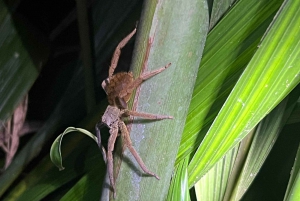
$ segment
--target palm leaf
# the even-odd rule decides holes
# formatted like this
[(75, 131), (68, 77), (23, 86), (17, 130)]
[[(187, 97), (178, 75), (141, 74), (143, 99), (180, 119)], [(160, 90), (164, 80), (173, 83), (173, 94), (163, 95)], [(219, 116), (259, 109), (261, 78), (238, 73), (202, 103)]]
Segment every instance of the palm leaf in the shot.
[(299, 67), (296, 60), (299, 56), (300, 52), (298, 47), (300, 38), (300, 28), (295, 25), (300, 22), (299, 11), (299, 6), (300, 2), (294, 1), (287, 1), (283, 6), (274, 22), (264, 38), (259, 48), (240, 78), (201, 144), (189, 165), (189, 185), (191, 186), (225, 154), (229, 150), (237, 143), (268, 113), (299, 83)]
[(170, 185), (168, 194), (167, 201), (171, 201), (175, 200), (182, 201), (188, 201), (192, 200), (190, 198), (188, 184), (188, 177), (187, 170), (188, 160), (185, 160), (183, 161), (175, 167), (174, 174), (174, 176)]
[(229, 176), (231, 176), (234, 163), (237, 156), (238, 146), (228, 152), (224, 158), (216, 163), (205, 176), (204, 176), (195, 184), (195, 188), (197, 199), (198, 200), (208, 200), (215, 201), (222, 200), (225, 194), (225, 189), (226, 191)]
[(299, 156), (300, 152), (299, 151), (299, 147), (297, 153), (296, 158), (289, 182), (284, 200), (287, 201), (294, 201), (299, 200), (300, 196), (299, 191), (300, 193), (300, 187), (299, 169), (300, 165)]
[[(39, 66), (45, 61), (48, 56), (47, 44), (40, 45), (40, 41), (35, 40), (42, 37), (40, 36), (35, 38), (33, 30), (27, 31), (25, 27), (15, 26), (15, 22), (20, 25), (20, 20), (17, 18), (12, 19), (12, 16), (4, 2), (1, 0), (0, 3), (0, 71), (0, 120), (3, 121), (10, 116), (19, 103), (28, 92), (39, 74)], [(31, 53), (36, 55), (36, 57), (32, 57)], [(27, 29), (30, 29), (28, 25)]]
[(227, 14), (209, 34), (208, 36), (196, 82), (190, 107), (177, 156), (176, 164), (197, 149), (212, 123), (244, 69), (257, 49), (258, 43), (272, 20), (282, 1), (262, 1), (258, 3), (253, 1), (246, 0), (242, 0)]

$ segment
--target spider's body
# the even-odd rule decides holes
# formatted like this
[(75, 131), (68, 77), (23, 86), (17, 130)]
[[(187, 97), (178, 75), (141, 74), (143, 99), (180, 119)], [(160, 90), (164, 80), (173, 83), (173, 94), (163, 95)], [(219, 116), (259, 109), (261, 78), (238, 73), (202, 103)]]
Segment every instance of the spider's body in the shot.
[[(156, 70), (145, 73), (138, 77), (139, 78), (134, 79), (131, 72), (122, 72), (113, 74), (115, 69), (117, 65), (121, 50), (135, 33), (137, 29), (134, 29), (131, 33), (120, 42), (116, 49), (114, 53), (109, 70), (109, 75), (107, 79), (102, 82), (102, 86), (107, 94), (109, 104), (103, 116), (102, 117), (102, 121), (96, 125), (96, 131), (100, 148), (101, 148), (104, 160), (107, 164), (107, 166), (110, 182), (114, 192), (114, 195), (116, 195), (115, 186), (115, 182), (113, 174), (113, 152), (116, 139), (120, 131), (125, 144), (135, 158), (142, 169), (146, 173), (159, 179), (157, 175), (149, 170), (148, 169), (141, 158), (132, 145), (129, 133), (125, 124), (122, 119), (123, 117), (134, 116), (150, 119), (172, 119), (172, 116), (159, 115), (146, 113), (142, 113), (133, 111), (127, 109), (127, 104), (133, 91), (144, 81), (159, 73), (163, 71), (170, 66), (170, 63), (163, 67)], [(108, 142), (108, 148), (107, 153), (101, 144), (101, 140), (100, 129), (103, 125), (108, 126), (110, 135)]]
[(122, 108), (127, 108), (127, 104), (126, 104), (129, 100), (133, 90), (128, 90), (130, 87), (130, 85), (134, 80), (133, 76), (131, 72), (119, 72), (114, 75), (110, 78), (105, 79), (102, 84), (102, 88), (106, 91), (109, 105), (113, 105)]

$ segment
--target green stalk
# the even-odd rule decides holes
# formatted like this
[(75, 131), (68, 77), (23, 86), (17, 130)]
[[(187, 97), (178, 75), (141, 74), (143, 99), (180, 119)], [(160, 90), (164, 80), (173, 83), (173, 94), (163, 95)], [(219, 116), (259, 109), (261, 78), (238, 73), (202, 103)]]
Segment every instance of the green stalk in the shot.
[(121, 165), (118, 160), (115, 156), (115, 167), (119, 173), (116, 179), (117, 200), (164, 200), (167, 196), (170, 181), (177, 152), (193, 89), (208, 28), (208, 14), (207, 5), (201, 1), (189, 0), (183, 1), (179, 0), (173, 1), (169, 0), (153, 1), (150, 0), (145, 2), (141, 20), (138, 25), (138, 31), (132, 66), (133, 71), (136, 77), (143, 71), (143, 65), (149, 38), (153, 39), (153, 43), (150, 51), (149, 59), (146, 64), (145, 72), (159, 68), (171, 62), (172, 64), (168, 69), (143, 83), (138, 94), (135, 96), (136, 110), (142, 112), (170, 115), (174, 116), (174, 120), (148, 121), (136, 120), (132, 125), (130, 133), (133, 145), (149, 169), (160, 176), (160, 180), (144, 175), (136, 161), (126, 148)]

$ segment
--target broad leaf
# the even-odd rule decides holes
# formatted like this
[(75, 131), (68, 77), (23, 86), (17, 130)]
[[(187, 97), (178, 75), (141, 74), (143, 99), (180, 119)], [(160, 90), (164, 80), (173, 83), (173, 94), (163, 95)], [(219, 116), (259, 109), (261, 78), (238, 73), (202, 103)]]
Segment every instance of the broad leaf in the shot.
[(181, 201), (190, 201), (190, 198), (188, 184), (188, 177), (187, 170), (188, 160), (183, 160), (181, 163), (176, 166), (174, 172), (171, 183), (169, 189), (168, 195), (166, 200), (169, 201), (174, 201), (172, 200)]
[(216, 163), (213, 168), (211, 168), (209, 172), (208, 172), (195, 184), (195, 188), (197, 199), (197, 200), (201, 200), (218, 201), (223, 199), (227, 185), (229, 176), (232, 174), (232, 168), (236, 159), (238, 149), (238, 145), (237, 147), (228, 152), (224, 158)]
[(300, 148), (299, 146), (297, 153), (293, 169), (292, 170), (291, 175), (287, 189), (284, 200), (287, 201), (296, 201), (300, 199), (300, 162)]
[(259, 41), (268, 27), (280, 5), (282, 1), (261, 1), (258, 3), (251, 0), (241, 0), (218, 24), (209, 34), (206, 43), (193, 94), (188, 115), (182, 137), (179, 150), (177, 155), (176, 164), (197, 149), (212, 123), (244, 69), (252, 57), (257, 48)]
[(300, 1), (287, 1), (279, 12), (277, 17), (264, 38), (258, 50), (243, 73), (208, 132), (189, 165), (189, 185), (191, 186), (206, 172), (229, 150), (234, 146), (265, 116), (300, 82), (300, 68), (297, 59), (300, 55), (300, 27), (296, 25), (300, 23)]
[[(42, 65), (47, 56), (48, 51), (44, 47), (45, 44), (41, 45), (40, 41), (35, 40), (43, 36), (34, 37), (33, 29), (25, 30), (22, 22), (17, 18), (13, 18), (4, 1), (2, 0), (0, 2), (0, 76), (0, 120), (4, 120), (9, 117), (22, 99), (28, 92), (39, 74), (39, 69), (38, 65)], [(27, 29), (29, 29), (28, 25)]]

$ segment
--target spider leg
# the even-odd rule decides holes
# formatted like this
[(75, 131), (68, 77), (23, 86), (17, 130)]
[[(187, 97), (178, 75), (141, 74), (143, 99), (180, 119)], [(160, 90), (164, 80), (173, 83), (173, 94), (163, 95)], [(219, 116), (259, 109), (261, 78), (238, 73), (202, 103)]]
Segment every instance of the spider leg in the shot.
[(121, 52), (121, 50), (128, 42), (136, 32), (136, 27), (134, 30), (121, 41), (116, 48), (112, 58), (111, 63), (109, 70), (109, 78), (111, 78), (117, 65)]
[(160, 178), (154, 173), (149, 170), (148, 169), (141, 158), (132, 145), (132, 143), (126, 126), (124, 122), (122, 121), (120, 121), (119, 124), (120, 129), (123, 136), (125, 140), (126, 145), (132, 154), (135, 158), (138, 163), (144, 172), (150, 175), (155, 177), (155, 178), (159, 180)]
[(107, 162), (106, 151), (104, 147), (105, 146), (102, 146), (101, 142), (101, 138), (100, 127), (101, 129), (104, 125), (102, 122), (101, 123), (97, 123), (95, 127), (97, 137), (98, 141), (98, 147), (100, 148), (103, 158), (103, 159), (105, 163)]
[(142, 74), (139, 78), (143, 80), (143, 81), (148, 79), (152, 77), (157, 74), (158, 74), (168, 68), (171, 64), (172, 63), (169, 63), (163, 67), (159, 68), (159, 69), (148, 72)]
[(120, 92), (120, 97), (122, 97), (129, 93), (132, 93), (134, 89), (135, 89), (144, 81), (160, 73), (166, 69), (172, 64), (170, 63), (167, 64), (167, 65), (159, 69), (144, 73), (137, 78), (131, 83), (125, 89)]
[(113, 157), (112, 153), (114, 149), (115, 142), (118, 135), (118, 127), (117, 123), (114, 123), (111, 127), (109, 133), (110, 131), (110, 136), (108, 142), (107, 160), (107, 166), (110, 182), (113, 189), (114, 194), (114, 198), (116, 195), (115, 183), (114, 179), (113, 162)]
[(147, 119), (157, 119), (155, 120), (164, 119), (173, 119), (173, 117), (172, 116), (164, 115), (153, 114), (147, 113), (142, 113), (126, 109), (124, 109), (121, 114), (124, 114), (128, 116), (130, 115), (132, 116), (141, 117)]

